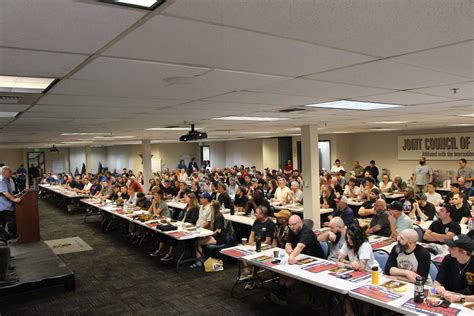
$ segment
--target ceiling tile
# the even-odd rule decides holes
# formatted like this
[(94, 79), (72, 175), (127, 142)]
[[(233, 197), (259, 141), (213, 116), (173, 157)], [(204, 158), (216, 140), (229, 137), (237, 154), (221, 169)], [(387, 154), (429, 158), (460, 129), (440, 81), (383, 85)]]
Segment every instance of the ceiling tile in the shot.
[(181, 0), (175, 2), (165, 10), (165, 14), (189, 18), (248, 29), (305, 41), (316, 44), (384, 57), (392, 56), (453, 43), (473, 38), (470, 1), (465, 0), (436, 1), (428, 0), (380, 1), (367, 0), (347, 1), (322, 0), (314, 1), (268, 1), (254, 0), (246, 1), (224, 0)]
[(0, 46), (58, 51), (78, 53), (90, 53), (94, 52), (106, 44), (145, 15), (146, 11), (120, 8), (115, 6), (106, 6), (91, 2), (68, 0), (52, 0), (44, 1), (17, 0), (13, 1), (0, 1), (0, 8), (1, 15), (0, 26), (2, 33), (0, 40)]
[(36, 77), (40, 77), (59, 78), (64, 76), (86, 59), (87, 55), (53, 53), (15, 49), (0, 48), (1, 63), (0, 64), (0, 75)]
[(449, 98), (415, 93), (400, 91), (402, 92), (397, 92), (385, 94), (356, 98), (353, 100), (372, 102), (396, 104), (407, 105), (430, 103), (450, 101), (454, 99)]
[(295, 106), (322, 102), (329, 101), (329, 99), (319, 99), (314, 97), (310, 97), (296, 96), (276, 94), (267, 93), (263, 93), (248, 91), (238, 91), (206, 99), (210, 101), (231, 102), (236, 103), (259, 104), (271, 104), (285, 106)]
[(292, 40), (227, 27), (163, 16), (155, 16), (107, 50), (103, 55), (149, 60), (197, 65), (213, 68), (227, 69), (251, 72), (292, 76), (300, 76), (344, 66), (368, 61), (374, 59), (366, 56)]
[[(411, 90), (414, 92), (434, 95), (448, 97), (454, 97), (464, 99), (474, 98), (474, 81), (470, 81), (472, 82), (468, 82), (446, 85), (428, 88), (419, 89)], [(458, 89), (455, 94), (452, 89)]]
[(339, 99), (352, 98), (369, 95), (385, 93), (386, 92), (392, 92), (387, 89), (374, 88), (351, 85), (304, 79), (291, 79), (260, 87), (252, 90), (253, 91), (287, 95), (302, 96), (312, 97), (324, 99)]
[[(232, 71), (214, 70), (209, 72), (209, 69), (150, 62), (145, 62), (102, 57), (95, 60), (74, 75), (71, 79), (62, 81), (50, 91), (56, 94), (71, 94), (76, 95), (153, 98), (176, 99), (197, 99), (209, 97), (232, 91), (251, 88), (284, 80), (284, 77), (254, 74)], [(187, 81), (181, 84), (170, 84), (162, 79), (181, 77), (192, 82)], [(133, 73), (133, 79), (129, 78)]]
[(437, 71), (458, 75), (471, 78), (474, 78), (474, 41), (469, 41), (463, 43), (432, 49), (416, 53), (405, 55), (391, 59), (391, 60), (417, 66), (423, 67)]
[(438, 72), (427, 69), (388, 61), (376, 61), (360, 65), (354, 66), (326, 72), (309, 76), (306, 78), (312, 79), (351, 84), (366, 86), (401, 90), (418, 88), (466, 81), (467, 78)]

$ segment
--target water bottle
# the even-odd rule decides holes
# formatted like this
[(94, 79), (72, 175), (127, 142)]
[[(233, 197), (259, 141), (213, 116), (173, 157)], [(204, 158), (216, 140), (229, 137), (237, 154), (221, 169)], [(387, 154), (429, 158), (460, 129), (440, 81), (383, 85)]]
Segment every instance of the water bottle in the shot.
[(283, 266), (286, 262), (286, 252), (285, 250), (281, 250), (280, 253), (280, 261)]
[(253, 218), (255, 214), (254, 210), (252, 210), (251, 213), (251, 218)]
[(412, 219), (413, 221), (414, 224), (417, 220), (417, 218), (416, 214), (414, 214)]
[(468, 225), (468, 230), (474, 230), (474, 218), (469, 218)]
[(422, 303), (424, 300), (424, 292), (423, 279), (421, 276), (417, 275), (416, 278), (414, 290), (414, 302), (417, 303)]
[(256, 236), (255, 241), (256, 239), (256, 250), (257, 252), (261, 252), (261, 238), (260, 236)]
[(379, 273), (378, 268), (379, 267), (376, 266), (372, 267), (371, 277), (371, 281), (372, 285), (377, 286), (379, 283)]
[(196, 226), (196, 232), (199, 233), (200, 233), (201, 229), (201, 227), (198, 223)]

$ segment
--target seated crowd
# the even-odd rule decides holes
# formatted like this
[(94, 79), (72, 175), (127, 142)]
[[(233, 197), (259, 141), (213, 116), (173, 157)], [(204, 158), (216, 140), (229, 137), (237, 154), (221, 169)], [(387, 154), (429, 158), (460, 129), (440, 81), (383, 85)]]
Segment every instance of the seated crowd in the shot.
[[(352, 171), (347, 172), (337, 159), (331, 171), (321, 173), (320, 203), (322, 208), (329, 208), (333, 210), (322, 224), (330, 229), (318, 235), (313, 232), (312, 224), (287, 210), (275, 211), (272, 205), (304, 204), (303, 178), (299, 171), (287, 166), (281, 171), (266, 169), (260, 172), (254, 167), (235, 166), (223, 169), (206, 167), (199, 170), (194, 160), (187, 167), (182, 161), (176, 170), (171, 171), (166, 169), (153, 177), (148, 184), (148, 190), (144, 189), (143, 176), (124, 169), (122, 173), (104, 171), (96, 175), (66, 176), (53, 180), (50, 174), (43, 182), (58, 182), (77, 192), (112, 201), (118, 205), (128, 205), (135, 209), (147, 210), (150, 214), (174, 218), (212, 231), (214, 235), (198, 239), (195, 247), (196, 261), (190, 267), (202, 267), (205, 259), (204, 246), (227, 244), (229, 233), (247, 233), (248, 244), (253, 245), (258, 240), (263, 244), (281, 248), (288, 254), (288, 264), (294, 264), (299, 253), (335, 261), (338, 266), (358, 270), (371, 271), (373, 267), (394, 278), (413, 283), (418, 275), (434, 286), (437, 292), (451, 302), (474, 301), (474, 263), (472, 252), (474, 248), (473, 231), (469, 231), (469, 236), (461, 234), (461, 225), (466, 224), (471, 216), (471, 203), (474, 195), (471, 185), (473, 180), (472, 174), (461, 173), (444, 199), (436, 191), (436, 186), (431, 178), (421, 183), (420, 177), (413, 179), (413, 186), (409, 186), (398, 175), (392, 178), (386, 172), (380, 175), (374, 160), (364, 169), (356, 160)], [(385, 266), (380, 266), (368, 241), (370, 235), (389, 237), (396, 241)], [(255, 215), (255, 221), (249, 232), (226, 225), (220, 208), (229, 209)], [(298, 280), (280, 275), (278, 288), (271, 294), (270, 299), (279, 304), (285, 304)], [(420, 241), (434, 246), (444, 245), (449, 251), (441, 263), (436, 278), (430, 279), (430, 248), (420, 245)], [(161, 261), (172, 260), (177, 241), (172, 238), (159, 237), (159, 246), (151, 257), (161, 257)], [(258, 269), (245, 265), (240, 279), (247, 282), (245, 289), (252, 290), (255, 286), (255, 279)], [(354, 307), (358, 305), (364, 314), (368, 313), (372, 306), (351, 300), (346, 297), (344, 301), (347, 315), (354, 315)], [(186, 204), (183, 210), (172, 211), (165, 201), (172, 199)], [(432, 221), (428, 228), (420, 235), (416, 225), (424, 221)], [(404, 196), (387, 204), (386, 196), (397, 192)], [(139, 236), (144, 232), (129, 226), (126, 235)], [(322, 243), (328, 243), (328, 253), (324, 253)], [(461, 169), (465, 168), (465, 160), (460, 159)], [(425, 159), (420, 159), (420, 165), (425, 167)]]

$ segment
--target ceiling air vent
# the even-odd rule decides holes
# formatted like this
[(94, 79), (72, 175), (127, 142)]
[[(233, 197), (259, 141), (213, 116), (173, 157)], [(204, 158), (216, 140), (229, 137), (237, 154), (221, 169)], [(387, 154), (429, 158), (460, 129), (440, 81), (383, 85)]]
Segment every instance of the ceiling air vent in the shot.
[(0, 104), (18, 104), (23, 98), (23, 96), (13, 95), (0, 95)]
[(305, 110), (307, 109), (297, 108), (290, 108), (288, 109), (283, 109), (278, 111), (281, 113), (299, 113), (307, 111)]

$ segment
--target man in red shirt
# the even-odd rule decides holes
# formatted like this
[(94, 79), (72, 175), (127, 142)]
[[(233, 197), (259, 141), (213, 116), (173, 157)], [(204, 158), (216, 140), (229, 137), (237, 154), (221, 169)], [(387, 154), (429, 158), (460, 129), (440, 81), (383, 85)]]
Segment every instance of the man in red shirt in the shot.
[(289, 179), (292, 173), (293, 169), (292, 165), (291, 160), (288, 160), (286, 165), (284, 167), (284, 173), (287, 180)]
[(136, 180), (135, 176), (131, 176), (130, 179), (129, 189), (130, 188), (131, 188), (135, 191), (133, 192), (143, 192), (143, 189), (139, 182), (137, 181)]

